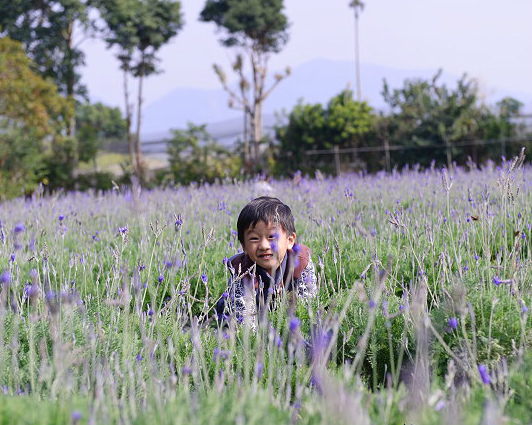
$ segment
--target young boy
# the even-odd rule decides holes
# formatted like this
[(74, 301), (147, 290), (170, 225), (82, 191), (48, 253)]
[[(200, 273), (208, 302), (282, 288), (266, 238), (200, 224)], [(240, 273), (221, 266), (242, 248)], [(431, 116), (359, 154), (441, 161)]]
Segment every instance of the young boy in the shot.
[(238, 237), (244, 251), (232, 257), (226, 262), (231, 274), (228, 285), (228, 290), (217, 303), (216, 308), (219, 320), (229, 313), (235, 314), (238, 321), (243, 321), (254, 329), (260, 313), (266, 312), (265, 308), (271, 308), (276, 298), (286, 291), (304, 299), (313, 298), (317, 293), (317, 283), (314, 265), (311, 258), (309, 248), (301, 244), (296, 244), (296, 234), (293, 215), (289, 207), (276, 198), (263, 196), (253, 200), (242, 209), (237, 221)]

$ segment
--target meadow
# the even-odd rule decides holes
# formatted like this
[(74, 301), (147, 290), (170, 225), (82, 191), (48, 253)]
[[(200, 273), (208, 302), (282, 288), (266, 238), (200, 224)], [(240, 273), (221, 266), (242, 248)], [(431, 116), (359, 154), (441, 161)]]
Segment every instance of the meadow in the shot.
[[(45, 195), (41, 189), (30, 199), (19, 198), (0, 205), (0, 424), (428, 424), (532, 424), (531, 279), (532, 169), (519, 158), (502, 164), (450, 169), (413, 169), (372, 175), (352, 174), (339, 177), (298, 178), (271, 182), (271, 191), (256, 181), (150, 190), (117, 186), (113, 191)], [(299, 241), (311, 247), (319, 281), (319, 296), (307, 304), (300, 302), (295, 312), (281, 304), (255, 332), (233, 321), (221, 329), (213, 318), (213, 306), (225, 289), (229, 275), (223, 261), (240, 250), (235, 223), (242, 205), (262, 194), (276, 195), (293, 209)]]

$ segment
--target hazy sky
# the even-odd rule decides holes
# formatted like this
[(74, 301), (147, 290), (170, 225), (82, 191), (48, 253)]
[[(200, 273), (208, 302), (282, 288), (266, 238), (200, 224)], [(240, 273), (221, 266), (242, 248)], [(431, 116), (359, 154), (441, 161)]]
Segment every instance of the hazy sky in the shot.
[[(416, 69), (443, 69), (447, 72), (459, 76), (465, 73), (478, 79), (481, 85), (519, 91), (532, 97), (532, 0), (379, 0), (364, 0), (365, 8), (360, 17), (360, 57), (362, 62), (397, 68)], [(218, 63), (227, 68), (233, 52), (219, 44), (215, 24), (199, 22), (197, 18), (204, 5), (204, 0), (181, 0), (185, 23), (181, 32), (160, 51), (162, 74), (147, 78), (144, 100), (148, 104), (178, 87), (220, 88), (219, 83), (212, 70), (212, 63)], [(288, 66), (293, 68), (315, 58), (354, 60), (354, 23), (353, 10), (348, 7), (349, 0), (285, 0), (285, 11), (291, 24), (289, 42), (279, 54), (271, 56), (271, 70), (280, 70)], [(107, 51), (103, 42), (88, 40), (83, 44), (87, 57), (83, 73), (91, 98), (115, 106), (123, 106), (122, 78), (118, 62), (111, 51)]]

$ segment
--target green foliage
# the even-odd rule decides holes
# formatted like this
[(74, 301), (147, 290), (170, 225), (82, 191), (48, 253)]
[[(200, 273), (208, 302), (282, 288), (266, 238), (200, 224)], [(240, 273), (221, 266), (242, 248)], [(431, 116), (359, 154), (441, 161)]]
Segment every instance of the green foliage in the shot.
[(32, 68), (44, 78), (50, 78), (58, 86), (60, 93), (66, 96), (83, 95), (87, 94), (85, 88), (80, 82), (81, 77), (77, 69), (84, 64), (84, 54), (77, 41), (80, 37), (77, 31), (90, 32), (94, 24), (89, 16), (90, 0), (45, 0), (36, 2), (30, 0), (0, 1), (0, 27), (3, 33), (24, 44), (27, 53), (32, 60)]
[(32, 193), (44, 176), (43, 152), (42, 147), (35, 139), (19, 128), (10, 128), (8, 123), (5, 119), (0, 119), (0, 200), (16, 197), (26, 194)]
[[(476, 145), (468, 146), (460, 146), (459, 142), (496, 138), (508, 135), (501, 133), (501, 120), (488, 108), (480, 103), (478, 96), (478, 86), (475, 80), (468, 78), (465, 74), (457, 83), (456, 88), (450, 88), (438, 81), (441, 75), (440, 71), (430, 80), (406, 80), (402, 88), (391, 90), (385, 81), (383, 92), (384, 99), (391, 109), (391, 113), (384, 122), (380, 136), (381, 140), (387, 140), (391, 145), (402, 146), (409, 148), (431, 148), (423, 150), (415, 149), (405, 151), (400, 160), (395, 161), (395, 165), (400, 166), (417, 163), (426, 166), (433, 160), (440, 165), (455, 161), (462, 164), (466, 163), (468, 157), (478, 164), (495, 157), (501, 152), (497, 144), (485, 147)], [(519, 107), (511, 102), (514, 109)]]
[(358, 102), (353, 99), (353, 91), (345, 90), (330, 100), (326, 108), (319, 104), (304, 104), (301, 100), (289, 114), (287, 125), (276, 127), (276, 138), (279, 142), (279, 156), (277, 160), (277, 173), (282, 174), (291, 174), (294, 170), (294, 164), (298, 164), (296, 168), (306, 173), (312, 173), (319, 168), (328, 172), (333, 171), (330, 167), (332, 161), (328, 160), (324, 163), (323, 157), (316, 155), (307, 155), (306, 150), (315, 150), (330, 149), (334, 147), (343, 148), (353, 148), (365, 145), (368, 141), (377, 119), (369, 105), (365, 102)]
[(56, 138), (51, 144), (51, 148), (46, 153), (45, 161), (46, 171), (46, 175), (49, 186), (51, 190), (63, 188), (70, 190), (74, 189), (74, 173), (78, 160), (78, 150), (77, 139), (70, 137)]
[(80, 104), (76, 107), (76, 124), (77, 128), (76, 135), (78, 142), (79, 160), (86, 162), (93, 161), (96, 166), (96, 156), (106, 140), (113, 139), (125, 142), (126, 136), (126, 123), (119, 108), (111, 108), (99, 102), (95, 104), (86, 103)]
[(212, 182), (228, 177), (236, 177), (240, 169), (240, 160), (229, 151), (218, 144), (213, 140), (206, 130), (204, 125), (199, 126), (189, 123), (187, 130), (173, 130), (173, 138), (169, 141), (167, 150), (169, 157), (170, 170), (172, 174), (172, 178), (174, 182), (184, 184), (189, 184), (193, 182)]
[(25, 54), (21, 44), (4, 36), (0, 41), (0, 141), (0, 198), (7, 198), (19, 196), (23, 193), (31, 193), (45, 175), (44, 153), (50, 143), (54, 143), (61, 138), (71, 112), (69, 103), (57, 93), (57, 88), (50, 82), (43, 79), (30, 70), (31, 62)]
[(283, 13), (283, 0), (278, 0), (208, 0), (200, 14), (200, 20), (207, 22), (213, 22), (220, 28), (227, 32), (227, 37), (221, 40), (225, 46), (248, 46), (253, 45), (254, 49), (264, 52), (278, 52), (288, 40), (288, 19)]
[(12, 125), (21, 126), (39, 140), (59, 134), (65, 127), (65, 123), (70, 115), (70, 104), (61, 96), (57, 92), (57, 86), (35, 74), (31, 69), (32, 62), (25, 54), (21, 44), (7, 37), (1, 37), (0, 42), (0, 116), (12, 121)]
[(120, 50), (119, 58), (123, 64), (124, 70), (130, 70), (134, 76), (147, 76), (157, 72), (156, 64), (157, 60), (155, 54), (160, 48), (176, 35), (183, 25), (180, 2), (167, 0), (115, 0), (111, 1), (102, 1), (98, 3), (99, 9), (107, 27), (106, 40), (109, 46), (117, 46)]

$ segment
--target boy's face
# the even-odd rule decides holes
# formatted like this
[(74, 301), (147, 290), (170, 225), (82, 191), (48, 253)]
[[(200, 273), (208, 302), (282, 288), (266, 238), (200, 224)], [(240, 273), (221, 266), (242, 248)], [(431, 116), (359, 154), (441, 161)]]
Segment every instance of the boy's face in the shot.
[(258, 221), (254, 227), (250, 226), (244, 233), (244, 239), (243, 250), (251, 259), (273, 276), (276, 270), (283, 260), (287, 250), (292, 248), (296, 239), (296, 233), (289, 234), (278, 224), (270, 222)]

